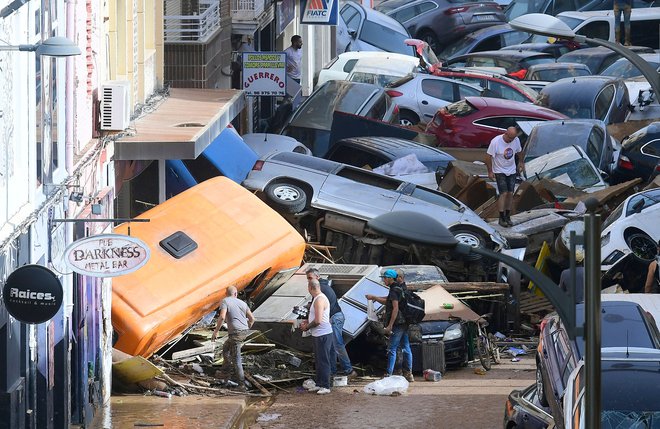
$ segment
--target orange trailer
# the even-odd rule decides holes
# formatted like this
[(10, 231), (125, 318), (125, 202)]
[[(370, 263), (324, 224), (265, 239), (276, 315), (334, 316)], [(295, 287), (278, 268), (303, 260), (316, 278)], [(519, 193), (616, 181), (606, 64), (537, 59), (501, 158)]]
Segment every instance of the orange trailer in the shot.
[[(126, 353), (148, 357), (208, 313), (217, 308), (228, 286), (234, 285), (240, 290), (245, 289), (253, 297), (288, 279), (300, 266), (305, 246), (303, 238), (289, 223), (252, 193), (225, 177), (216, 177), (193, 187), (138, 216), (151, 222), (130, 223), (130, 235), (139, 238), (150, 247), (151, 257), (145, 266), (132, 273), (114, 278), (112, 289), (112, 323), (118, 338), (114, 347)], [(114, 228), (117, 234), (129, 234), (128, 223)]]

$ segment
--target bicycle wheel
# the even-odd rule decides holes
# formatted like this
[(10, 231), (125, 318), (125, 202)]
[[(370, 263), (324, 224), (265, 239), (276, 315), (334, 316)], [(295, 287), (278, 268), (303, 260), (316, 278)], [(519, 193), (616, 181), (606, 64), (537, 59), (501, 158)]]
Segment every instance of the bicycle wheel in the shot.
[(480, 361), (485, 370), (489, 371), (491, 368), (491, 364), (490, 347), (488, 338), (485, 334), (479, 333), (479, 335), (477, 338), (477, 350)]
[(500, 363), (500, 352), (498, 347), (496, 344), (496, 339), (494, 335), (492, 334), (488, 334), (489, 343), (490, 347), (490, 352), (493, 362), (493, 363), (498, 364)]

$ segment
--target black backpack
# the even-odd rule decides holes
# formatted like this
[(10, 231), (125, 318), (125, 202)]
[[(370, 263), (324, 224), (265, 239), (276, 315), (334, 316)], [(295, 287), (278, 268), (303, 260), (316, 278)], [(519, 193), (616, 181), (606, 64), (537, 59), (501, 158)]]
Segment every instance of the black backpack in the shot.
[(407, 324), (416, 324), (422, 321), (425, 315), (425, 301), (415, 293), (407, 289), (401, 288), (403, 297), (402, 302), (399, 303), (399, 308)]

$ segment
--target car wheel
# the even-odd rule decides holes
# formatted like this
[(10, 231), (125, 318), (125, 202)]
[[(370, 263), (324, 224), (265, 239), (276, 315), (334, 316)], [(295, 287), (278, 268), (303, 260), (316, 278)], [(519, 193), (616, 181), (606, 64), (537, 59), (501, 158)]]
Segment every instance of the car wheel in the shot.
[[(459, 243), (463, 243), (475, 247), (487, 248), (487, 244), (489, 241), (485, 236), (483, 232), (480, 232), (471, 228), (461, 227), (457, 227), (455, 228), (451, 228), (450, 231), (454, 236)], [(476, 260), (481, 259), (481, 255), (471, 253), (465, 258), (471, 260)]]
[(307, 197), (305, 191), (298, 186), (288, 183), (271, 183), (265, 189), (265, 194), (269, 202), (273, 204), (277, 208), (289, 213), (297, 213), (301, 211), (305, 208), (307, 201)]
[(656, 255), (656, 243), (645, 233), (638, 231), (633, 231), (625, 234), (625, 239), (626, 243), (636, 257), (644, 261), (650, 261), (654, 259)]
[(541, 370), (538, 366), (537, 362), (536, 377), (536, 382), (537, 394), (540, 404), (545, 407), (549, 406), (546, 396), (545, 391), (545, 387), (543, 381)]
[(399, 114), (399, 121), (400, 125), (410, 127), (414, 126), (418, 124), (420, 120), (419, 119), (415, 114), (409, 111), (401, 111)]
[(430, 31), (431, 30), (427, 30), (423, 32), (422, 32), (418, 38), (424, 41), (429, 44), (429, 45), (434, 52), (439, 52), (439, 42), (437, 37), (434, 32)]

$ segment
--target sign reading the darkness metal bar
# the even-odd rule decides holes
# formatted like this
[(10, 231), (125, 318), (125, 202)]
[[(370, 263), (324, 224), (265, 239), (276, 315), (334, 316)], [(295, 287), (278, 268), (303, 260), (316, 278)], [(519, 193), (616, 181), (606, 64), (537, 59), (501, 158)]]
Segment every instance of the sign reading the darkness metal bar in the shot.
[(286, 96), (286, 52), (245, 52), (242, 54), (243, 82), (243, 89), (246, 95), (253, 96)]
[(300, 0), (301, 8), (302, 11), (300, 23), (303, 24), (328, 25), (337, 25), (338, 3), (339, 0)]
[(150, 257), (150, 249), (143, 241), (137, 238), (118, 234), (102, 234), (78, 240), (70, 244), (66, 249), (64, 255), (65, 262), (70, 269), (81, 274), (97, 277), (112, 277), (130, 273), (145, 265)]

